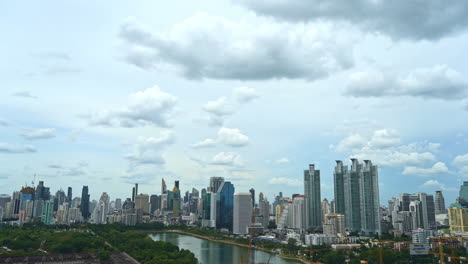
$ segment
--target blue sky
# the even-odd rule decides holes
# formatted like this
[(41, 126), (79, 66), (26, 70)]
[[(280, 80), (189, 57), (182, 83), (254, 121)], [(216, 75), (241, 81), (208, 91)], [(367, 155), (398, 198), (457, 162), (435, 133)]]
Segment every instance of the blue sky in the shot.
[(55, 192), (59, 188), (73, 187), (78, 195), (82, 185), (88, 185), (95, 200), (106, 190), (112, 199), (130, 197), (132, 183), (139, 182), (142, 193), (159, 193), (162, 176), (171, 187), (173, 180), (180, 180), (182, 189), (207, 187), (210, 176), (223, 176), (234, 183), (237, 191), (246, 191), (252, 187), (271, 198), (281, 190), (287, 195), (303, 192), (302, 176), (309, 163), (316, 163), (322, 174), (322, 197), (333, 198), (333, 167), (336, 159), (347, 160), (352, 157), (371, 160), (380, 167), (381, 203), (401, 192), (429, 192), (443, 189), (448, 203), (453, 202), (462, 181), (468, 179), (468, 63), (468, 4), (463, 0), (452, 1), (449, 6), (445, 1), (390, 1), (351, 0), (349, 5), (337, 0), (324, 5), (325, 0), (258, 1), (250, 0), (214, 1), (137, 1), (73, 1), (1, 1), (0, 6), (0, 157), (0, 193), (10, 193), (32, 180), (34, 174)]

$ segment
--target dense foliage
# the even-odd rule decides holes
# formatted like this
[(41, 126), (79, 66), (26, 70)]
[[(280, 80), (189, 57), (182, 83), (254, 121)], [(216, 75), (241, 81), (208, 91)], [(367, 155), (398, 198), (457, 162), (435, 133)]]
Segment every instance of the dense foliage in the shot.
[(94, 234), (83, 229), (54, 229), (41, 225), (26, 225), (21, 228), (4, 226), (0, 230), (0, 246), (8, 248), (13, 251), (8, 251), (0, 252), (0, 255), (21, 255), (54, 254), (79, 253), (97, 253), (102, 255), (112, 251), (111, 247), (105, 243), (104, 239)]
[[(133, 231), (135, 227), (130, 227), (118, 224), (110, 224), (108, 225), (89, 225), (90, 229), (104, 238), (120, 251), (125, 252), (144, 264), (196, 264), (198, 262), (193, 253), (188, 250), (181, 249), (180, 251), (178, 247), (167, 242), (158, 241), (154, 241), (144, 232), (137, 232)], [(140, 227), (144, 230), (162, 230), (165, 225), (155, 224), (146, 224)]]
[[(179, 250), (179, 248), (167, 242), (158, 241), (154, 241), (147, 236), (146, 232), (140, 232), (141, 230), (150, 231), (157, 231), (165, 229), (164, 225), (159, 223), (152, 223), (150, 224), (143, 224), (136, 226), (127, 226), (119, 224), (100, 225), (64, 226), (47, 226), (40, 224), (26, 224), (22, 227), (0, 226), (0, 247), (5, 247), (8, 249), (0, 251), (0, 256), (9, 255), (27, 255), (50, 254), (85, 253), (97, 253), (101, 260), (105, 260), (109, 258), (109, 253), (114, 252), (125, 252), (132, 256), (143, 264), (195, 264), (199, 262), (189, 250)], [(180, 226), (173, 226), (170, 228), (185, 228)]]

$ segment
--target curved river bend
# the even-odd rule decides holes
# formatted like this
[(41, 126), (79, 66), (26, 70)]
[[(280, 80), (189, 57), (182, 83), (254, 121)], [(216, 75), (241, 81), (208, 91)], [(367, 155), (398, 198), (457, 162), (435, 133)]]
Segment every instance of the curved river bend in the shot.
[[(153, 240), (169, 242), (183, 249), (187, 249), (194, 253), (196, 258), (203, 264), (240, 264), (242, 259), (246, 262), (247, 248), (224, 243), (211, 241), (190, 236), (174, 233), (160, 233), (158, 234), (151, 234), (150, 236)], [(255, 263), (284, 264), (298, 264), (298, 261), (282, 259), (273, 254), (263, 251), (257, 250), (252, 252), (255, 258)]]

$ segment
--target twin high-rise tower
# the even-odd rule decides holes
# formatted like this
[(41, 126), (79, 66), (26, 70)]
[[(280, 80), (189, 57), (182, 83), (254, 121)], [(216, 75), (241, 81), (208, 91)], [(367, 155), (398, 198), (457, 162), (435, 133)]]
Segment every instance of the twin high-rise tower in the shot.
[[(377, 234), (381, 234), (380, 221), (380, 207), (379, 196), (378, 173), (378, 167), (372, 164), (371, 160), (364, 160), (364, 164), (360, 164), (357, 159), (351, 159), (351, 167), (345, 166), (342, 161), (338, 160), (334, 171), (334, 175), (335, 209), (334, 213), (344, 215), (346, 229), (351, 232), (356, 232), (368, 235)], [(322, 228), (322, 220), (320, 171), (316, 169), (314, 164), (310, 164), (308, 170), (304, 170), (304, 193), (306, 197), (307, 219), (308, 223), (307, 226), (309, 230), (316, 230)]]
[(334, 173), (335, 209), (336, 213), (345, 215), (346, 230), (354, 232), (359, 232), (365, 234), (380, 234), (380, 218), (379, 214), (380, 210), (378, 178), (378, 167), (372, 164), (371, 160), (364, 160), (364, 164), (359, 164), (358, 159), (351, 159), (351, 168), (344, 166), (342, 161), (336, 161), (336, 165)]

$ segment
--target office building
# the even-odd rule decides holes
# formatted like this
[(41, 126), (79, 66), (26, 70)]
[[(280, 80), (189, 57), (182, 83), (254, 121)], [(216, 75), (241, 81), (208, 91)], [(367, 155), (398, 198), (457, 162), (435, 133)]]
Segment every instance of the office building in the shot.
[(71, 206), (73, 198), (72, 193), (72, 187), (68, 187), (67, 192), (67, 200), (69, 207)]
[(122, 199), (118, 198), (115, 200), (115, 203), (114, 208), (117, 210), (122, 209)]
[(156, 210), (161, 210), (161, 196), (159, 195), (151, 195), (150, 198), (150, 214), (153, 216)]
[(468, 205), (468, 181), (464, 181), (463, 183), (464, 184), (460, 186), (459, 197), (459, 201), (462, 206), (467, 207)]
[(252, 211), (253, 209), (252, 204), (251, 193), (247, 192), (248, 193), (238, 193), (234, 194), (234, 201), (233, 224), (233, 234), (243, 235), (247, 234), (248, 228), (252, 222)]
[(271, 209), (270, 204), (267, 199), (266, 200), (263, 196), (263, 193), (260, 193), (259, 197), (260, 197), (258, 205), (259, 213), (256, 217), (260, 220), (256, 222), (260, 223), (266, 230), (268, 228), (269, 224), (270, 213)]
[(309, 201), (305, 195), (296, 195), (293, 199), (292, 203), (289, 203), (287, 209), (287, 215), (286, 224), (287, 228), (298, 229), (302, 233), (309, 228), (310, 221), (309, 220), (310, 215), (308, 213), (308, 201)]
[(0, 194), (0, 207), (4, 208), (6, 207), (6, 203), (11, 202), (12, 198), (11, 200), (12, 197), (6, 194)]
[(252, 207), (255, 208), (256, 202), (255, 194), (255, 190), (256, 189), (252, 188), (248, 191), (251, 193), (252, 203)]
[(342, 161), (341, 160), (337, 160), (336, 162), (336, 166), (334, 170), (334, 194), (335, 208), (334, 213), (341, 214), (345, 214), (345, 191), (344, 187), (345, 181), (345, 177), (348, 173), (347, 168), (347, 166), (344, 166)]
[(222, 177), (210, 177), (210, 186), (209, 186), (207, 191), (214, 193), (217, 193), (219, 188), (222, 184), (224, 182), (224, 178)]
[(442, 191), (436, 191), (434, 199), (435, 209), (435, 214), (437, 215), (442, 214), (446, 214), (447, 212), (447, 210), (445, 206), (445, 201)]
[(234, 194), (235, 190), (234, 186), (231, 182), (227, 181), (228, 182), (224, 182), (220, 185), (216, 194), (216, 204), (217, 208), (216, 211), (219, 212), (216, 217), (216, 227), (219, 229), (224, 228), (232, 231), (233, 221)]
[(135, 200), (135, 207), (137, 210), (141, 208), (142, 212), (144, 215), (148, 215), (150, 212), (149, 195), (145, 194), (139, 194), (141, 195), (136, 195)]
[(449, 220), (450, 229), (451, 233), (460, 232), (468, 232), (468, 213), (467, 209), (462, 207), (459, 203), (455, 203), (451, 205), (450, 206), (448, 210)]
[(96, 205), (93, 211), (92, 217), (92, 222), (98, 224), (103, 224), (107, 223), (107, 215), (110, 211), (110, 199), (107, 193), (103, 192), (98, 203)]
[(90, 198), (88, 186), (83, 186), (82, 191), (81, 201), (81, 205), (80, 206), (82, 215), (85, 220), (89, 218), (90, 216)]
[(345, 234), (345, 222), (344, 215), (342, 214), (337, 214), (334, 213), (330, 214), (326, 214), (324, 219), (323, 230), (323, 234), (330, 235), (337, 235), (339, 234), (344, 236)]
[(53, 209), (54, 203), (52, 200), (48, 200), (46, 201), (45, 201), (43, 210), (42, 211), (42, 215), (41, 219), (42, 223), (47, 224), (45, 225), (50, 225), (54, 224), (53, 219)]
[(322, 229), (321, 201), (321, 195), (320, 174), (320, 170), (316, 170), (314, 164), (310, 164), (309, 169), (304, 171), (304, 194), (307, 200), (308, 224), (308, 228), (315, 229)]
[(167, 186), (165, 182), (164, 178), (162, 178), (161, 189), (161, 194), (167, 194)]
[(330, 208), (330, 204), (326, 198), (324, 199), (323, 199), (321, 203), (322, 217), (322, 223), (326, 222), (325, 221), (325, 215), (329, 214), (331, 213)]

